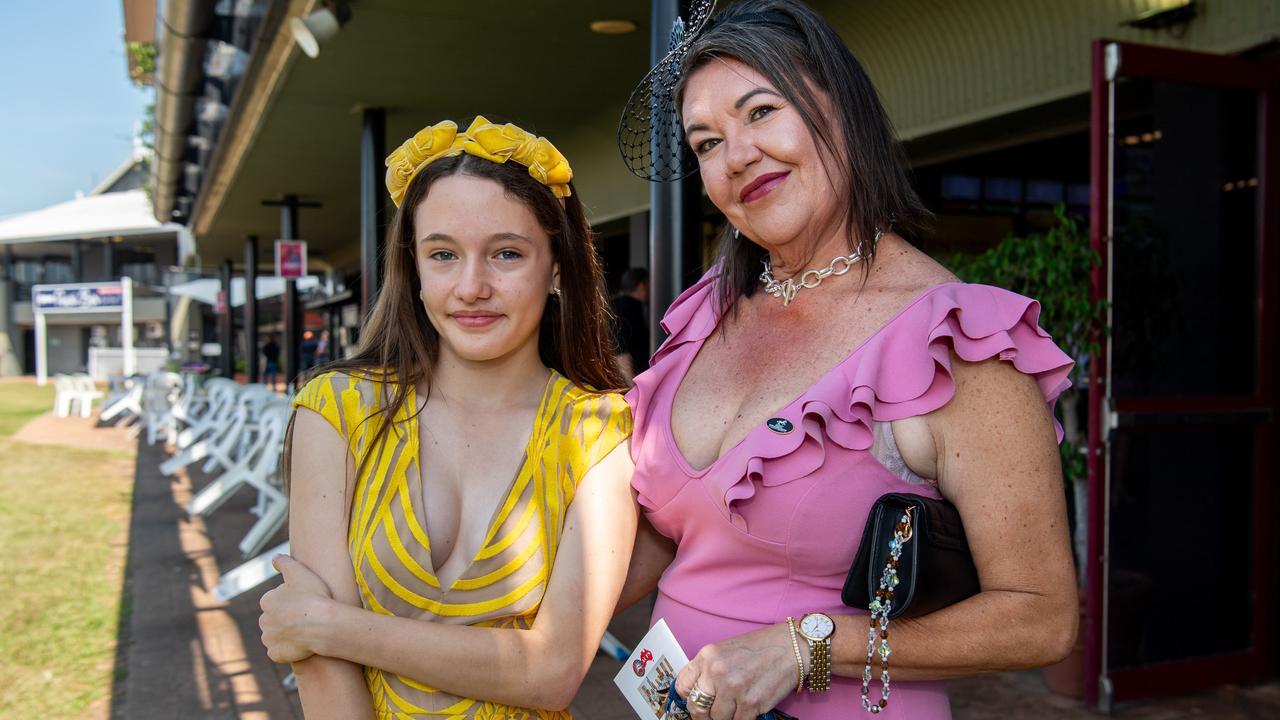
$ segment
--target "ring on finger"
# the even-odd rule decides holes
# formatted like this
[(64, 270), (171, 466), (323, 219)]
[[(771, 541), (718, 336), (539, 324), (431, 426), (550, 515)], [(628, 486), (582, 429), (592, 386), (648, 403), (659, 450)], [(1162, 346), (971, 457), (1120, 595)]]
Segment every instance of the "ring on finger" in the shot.
[(714, 694), (706, 692), (695, 686), (691, 691), (687, 700), (688, 703), (693, 705), (702, 709), (709, 709), (712, 705), (715, 698)]

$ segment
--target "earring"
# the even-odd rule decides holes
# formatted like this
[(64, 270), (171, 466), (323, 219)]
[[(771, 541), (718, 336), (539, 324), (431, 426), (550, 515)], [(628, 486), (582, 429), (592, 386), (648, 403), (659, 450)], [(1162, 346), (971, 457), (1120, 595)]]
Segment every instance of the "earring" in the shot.
[(558, 299), (562, 298), (562, 290), (558, 287), (553, 287), (550, 292)]
[(741, 235), (739, 229), (735, 227), (733, 231), (733, 236), (735, 240), (739, 240)]

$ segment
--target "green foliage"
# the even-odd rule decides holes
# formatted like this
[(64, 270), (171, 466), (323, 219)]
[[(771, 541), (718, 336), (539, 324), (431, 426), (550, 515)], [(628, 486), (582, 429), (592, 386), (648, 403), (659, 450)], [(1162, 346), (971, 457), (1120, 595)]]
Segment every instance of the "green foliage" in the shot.
[(130, 59), (131, 80), (138, 85), (150, 84), (156, 66), (157, 48), (156, 44), (152, 42), (129, 42), (127, 48)]
[[(1091, 300), (1091, 274), (1101, 259), (1091, 248), (1088, 233), (1078, 218), (1069, 215), (1060, 204), (1054, 211), (1057, 223), (1046, 231), (1021, 237), (1010, 235), (993, 248), (976, 255), (954, 255), (945, 264), (964, 281), (998, 286), (1037, 299), (1041, 304), (1040, 324), (1077, 364), (1073, 371), (1073, 381), (1076, 386), (1087, 371), (1085, 360), (1099, 350), (1099, 337), (1104, 316), (1105, 302)], [(1082, 428), (1067, 428), (1067, 439), (1062, 443), (1063, 473), (1068, 481), (1084, 477), (1088, 467), (1082, 449), (1076, 444), (1083, 435)], [(1061, 404), (1075, 406), (1079, 396), (1073, 388), (1061, 397)]]
[[(945, 264), (964, 281), (998, 286), (1039, 300), (1042, 308), (1040, 324), (1068, 354), (1078, 361), (1098, 350), (1097, 334), (1102, 316), (1103, 304), (1090, 299), (1090, 274), (1101, 258), (1090, 247), (1089, 237), (1080, 220), (1067, 214), (1064, 207), (1060, 205), (1053, 210), (1058, 223), (1046, 231), (1021, 237), (1010, 235), (990, 250), (976, 255), (955, 255)], [(1078, 365), (1076, 373), (1084, 369)]]

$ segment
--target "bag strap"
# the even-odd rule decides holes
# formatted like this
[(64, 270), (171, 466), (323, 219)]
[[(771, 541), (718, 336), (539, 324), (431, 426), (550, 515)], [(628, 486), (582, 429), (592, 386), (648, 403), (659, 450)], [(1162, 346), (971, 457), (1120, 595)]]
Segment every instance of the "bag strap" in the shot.
[[(913, 520), (914, 506), (908, 506), (897, 523), (893, 537), (889, 543), (889, 556), (874, 595), (868, 607), (870, 614), (868, 636), (868, 647), (862, 680), (861, 699), (864, 710), (877, 715), (887, 707), (890, 694), (890, 679), (889, 666), (890, 648), (888, 638), (889, 617), (892, 610), (895, 588), (899, 583), (897, 572), (898, 565), (904, 545), (913, 538)], [(879, 700), (873, 703), (870, 697), (870, 684), (872, 676), (871, 664), (877, 652), (880, 656), (882, 686)]]

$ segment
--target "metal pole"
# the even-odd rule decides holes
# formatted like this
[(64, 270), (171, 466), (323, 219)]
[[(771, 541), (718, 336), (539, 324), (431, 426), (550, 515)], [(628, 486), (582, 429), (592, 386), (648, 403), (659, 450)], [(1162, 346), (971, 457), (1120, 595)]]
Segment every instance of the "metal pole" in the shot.
[[(683, 182), (652, 183), (650, 189), (649, 247), (650, 257), (650, 348), (656, 348), (666, 338), (658, 321), (688, 283), (686, 263), (686, 215), (697, 212), (697, 203), (689, 203), (689, 194)], [(651, 64), (656, 64), (669, 50), (672, 27), (684, 4), (676, 0), (651, 0)]]
[[(284, 325), (285, 377), (286, 386), (296, 383), (297, 377), (300, 371), (301, 337), (299, 304), (295, 279), (289, 278), (285, 282), (284, 294), (282, 300), (282, 312)], [(299, 199), (294, 195), (286, 195), (281, 203), (281, 240), (291, 240), (297, 238)]]
[(133, 322), (134, 318), (133, 305), (133, 283), (132, 278), (125, 276), (121, 278), (122, 294), (121, 334), (123, 363), (123, 376), (128, 377), (136, 373), (136, 352), (134, 346)]
[(381, 257), (384, 240), (383, 231), (386, 214), (385, 196), (383, 192), (384, 162), (386, 155), (386, 111), (382, 108), (364, 108), (363, 113), (363, 123), (360, 147), (360, 227), (361, 249), (361, 313), (366, 316), (377, 297), (381, 284)]
[[(300, 363), (301, 327), (302, 319), (295, 280), (290, 278), (285, 281), (285, 290), (282, 300), (282, 312), (285, 329), (283, 349), (285, 354), (285, 376), (286, 386), (295, 382), (300, 371)], [(289, 194), (278, 201), (274, 200), (263, 201), (263, 206), (280, 206), (281, 212), (280, 239), (287, 240), (298, 239), (298, 211), (300, 207), (315, 208), (321, 207), (321, 203), (309, 201), (300, 201), (298, 196)]]
[(233, 337), (233, 325), (231, 311), (231, 283), (232, 267), (230, 259), (225, 259), (220, 268), (220, 286), (224, 301), (218, 320), (221, 353), (219, 359), (219, 366), (223, 377), (232, 379), (234, 372)]
[(245, 239), (245, 300), (243, 313), (246, 348), (246, 371), (249, 383), (259, 382), (258, 354), (258, 311), (256, 293), (257, 265), (257, 236), (251, 235)]
[(38, 386), (46, 386), (48, 373), (47, 366), (47, 325), (45, 313), (36, 310), (34, 314), (35, 328), (36, 373)]

